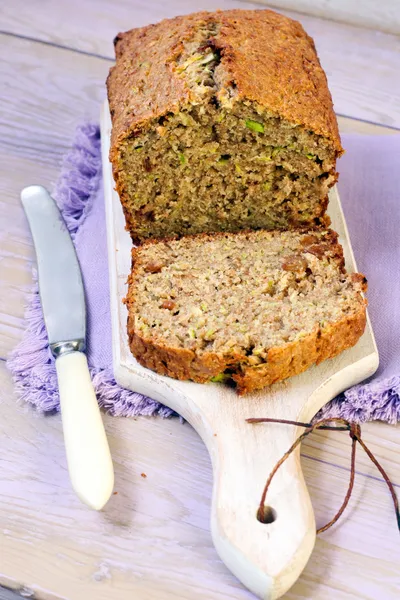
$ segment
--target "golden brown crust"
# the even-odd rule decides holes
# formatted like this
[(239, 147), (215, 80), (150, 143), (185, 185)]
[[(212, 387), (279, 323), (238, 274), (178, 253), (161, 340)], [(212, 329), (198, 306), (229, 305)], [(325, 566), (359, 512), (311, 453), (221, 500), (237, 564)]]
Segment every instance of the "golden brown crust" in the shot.
[(224, 85), (235, 87), (238, 100), (250, 100), (258, 103), (261, 107), (328, 139), (339, 156), (343, 152), (338, 131), (337, 123), (325, 74), (320, 65), (313, 41), (305, 32), (300, 23), (269, 10), (229, 10), (212, 13), (204, 12), (178, 17), (120, 34), (115, 38), (116, 64), (111, 70), (107, 82), (108, 95), (113, 124), (110, 158), (114, 160), (119, 142), (126, 137), (146, 127), (154, 120), (170, 112), (178, 111), (179, 107), (189, 102), (191, 92), (186, 81), (174, 71), (174, 62), (183, 50), (185, 41), (191, 40), (196, 29), (215, 23), (220, 27), (212, 42), (220, 52), (224, 76)]
[(130, 349), (140, 364), (160, 374), (181, 380), (191, 380), (203, 384), (228, 369), (234, 370), (236, 364), (239, 370), (231, 375), (236, 384), (239, 395), (249, 393), (303, 372), (313, 365), (335, 356), (348, 348), (354, 346), (364, 331), (366, 322), (366, 307), (360, 302), (360, 311), (322, 329), (318, 328), (313, 332), (296, 342), (269, 349), (267, 362), (255, 367), (246, 364), (248, 357), (242, 354), (225, 356), (212, 353), (197, 354), (189, 349), (170, 348), (161, 343), (156, 343), (152, 340), (144, 339), (135, 332), (133, 319), (130, 313), (128, 319), (128, 332)]
[[(130, 349), (140, 364), (160, 374), (181, 380), (192, 380), (199, 383), (204, 383), (228, 369), (232, 372), (232, 379), (236, 382), (239, 395), (246, 394), (298, 374), (312, 366), (337, 355), (356, 344), (365, 329), (366, 319), (366, 301), (359, 295), (359, 310), (340, 320), (322, 327), (316, 325), (315, 330), (297, 341), (274, 347), (269, 349), (266, 362), (256, 366), (250, 365), (247, 356), (241, 353), (219, 354), (211, 352), (197, 353), (193, 350), (168, 346), (161, 340), (147, 339), (135, 330), (135, 282), (141, 259), (141, 249), (145, 246), (164, 242), (167, 240), (148, 240), (141, 247), (132, 249), (132, 270), (128, 280), (129, 286), (126, 302), (128, 310), (128, 333)], [(327, 235), (327, 242), (319, 245), (334, 256), (342, 270), (344, 267), (343, 251), (336, 232), (330, 230)], [(207, 239), (224, 236), (231, 237), (246, 235), (246, 231), (238, 234), (220, 232), (213, 234), (198, 234), (190, 237), (197, 238), (203, 244)], [(309, 234), (303, 241), (304, 251), (313, 253), (313, 249), (318, 250), (313, 230), (309, 230)], [(352, 278), (362, 285), (362, 290), (366, 292), (367, 280), (362, 274), (354, 273)]]
[(329, 139), (339, 154), (342, 152), (337, 123), (325, 74), (320, 64), (312, 38), (307, 35), (300, 23), (275, 12), (267, 10), (245, 11), (234, 10), (221, 13), (221, 28), (216, 40), (216, 46), (220, 48), (224, 65), (241, 98), (254, 101), (287, 120), (303, 126)]
[(259, 389), (303, 372), (313, 365), (318, 364), (327, 359), (332, 358), (350, 347), (354, 346), (364, 331), (366, 322), (366, 308), (360, 303), (360, 310), (356, 313), (322, 329), (318, 328), (312, 333), (296, 342), (284, 346), (270, 349), (268, 353), (268, 361), (258, 367), (244, 368), (242, 372), (232, 375), (238, 386), (238, 393), (242, 395)]

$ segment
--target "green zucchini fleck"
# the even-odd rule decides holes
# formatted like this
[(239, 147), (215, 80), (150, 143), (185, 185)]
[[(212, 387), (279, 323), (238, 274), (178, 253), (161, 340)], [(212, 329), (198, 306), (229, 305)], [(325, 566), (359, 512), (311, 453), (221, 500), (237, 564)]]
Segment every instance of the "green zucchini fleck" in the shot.
[(229, 380), (230, 379), (230, 375), (223, 372), (215, 376), (210, 379), (211, 382), (219, 383), (223, 383)]
[(272, 153), (272, 157), (275, 157), (283, 148), (283, 146), (277, 146), (273, 148)]
[(265, 132), (264, 131), (264, 126), (263, 124), (253, 120), (248, 119), (245, 122), (246, 127), (253, 131), (261, 133)]

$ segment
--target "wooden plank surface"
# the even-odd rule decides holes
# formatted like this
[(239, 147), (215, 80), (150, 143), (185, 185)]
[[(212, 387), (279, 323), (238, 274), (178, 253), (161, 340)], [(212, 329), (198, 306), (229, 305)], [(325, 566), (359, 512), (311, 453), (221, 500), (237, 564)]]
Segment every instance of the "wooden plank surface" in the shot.
[(360, 11), (360, 2), (357, 0), (320, 0), (317, 2), (313, 0), (258, 0), (259, 3), (266, 4), (279, 10), (290, 10), (334, 21), (395, 34), (400, 34), (400, 12), (398, 0), (381, 0), (378, 2), (375, 0), (362, 0), (362, 8)]
[[(11, 387), (4, 377), (2, 383), (10, 397), (5, 408), (7, 420), (7, 460), (2, 462), (0, 526), (5, 551), (1, 561), (1, 584), (22, 584), (34, 590), (39, 598), (47, 598), (45, 590), (60, 597), (75, 600), (93, 596), (100, 600), (109, 598), (125, 600), (129, 597), (161, 600), (165, 598), (250, 599), (251, 595), (240, 586), (218, 559), (212, 545), (208, 526), (211, 495), (211, 467), (206, 450), (189, 425), (182, 425), (178, 420), (106, 418), (106, 426), (116, 467), (116, 494), (102, 513), (91, 512), (78, 501), (70, 488), (67, 478), (59, 416), (44, 418), (25, 408), (14, 410)], [(309, 598), (315, 600), (353, 600), (357, 598), (395, 600), (397, 596), (396, 580), (400, 555), (392, 508), (385, 487), (374, 478), (359, 475), (356, 480), (355, 493), (343, 523), (318, 538), (315, 550), (303, 575), (287, 596), (292, 599)], [(311, 492), (318, 526), (329, 520), (344, 496), (349, 472), (332, 464), (331, 456), (320, 449), (320, 455), (328, 460), (324, 463), (303, 457), (302, 463)], [(366, 427), (366, 441), (372, 446), (369, 432), (373, 425)], [(391, 475), (398, 469), (398, 463), (389, 467)]]
[[(16, 404), (11, 382), (3, 362), (0, 366), (0, 397), (2, 413), (0, 428), (0, 583), (9, 587), (34, 589), (38, 598), (137, 600), (252, 598), (220, 563), (212, 546), (208, 525), (211, 489), (211, 466), (205, 449), (193, 429), (174, 420), (105, 418), (116, 462), (117, 494), (104, 513), (93, 513), (78, 503), (68, 485), (59, 416), (42, 417), (27, 407)], [(37, 181), (50, 186), (56, 180), (62, 156), (71, 142), (74, 126), (85, 115), (97, 118), (110, 61), (5, 35), (0, 37), (2, 57), (2, 93), (6, 100), (0, 115), (0, 210), (2, 217), (0, 231), (0, 357), (2, 361), (22, 334), (25, 294), (31, 281), (30, 268), (33, 255), (28, 229), (17, 197), (22, 186)], [(287, 594), (287, 598), (321, 600), (395, 600), (400, 594), (400, 550), (388, 493), (372, 464), (360, 452), (354, 499), (342, 524), (320, 537), (310, 562), (297, 585)], [(15, 24), (26, 18), (24, 35), (53, 37), (63, 31), (73, 43), (75, 35), (100, 47), (105, 45), (104, 31), (114, 32), (116, 18), (124, 30), (134, 17), (155, 20), (171, 6), (161, 2), (148, 3), (136, 1), (109, 4), (106, 0), (71, 3), (68, 11), (65, 3), (25, 3), (18, 6), (18, 1), (0, 7)], [(318, 526), (328, 520), (340, 504), (347, 486), (350, 439), (343, 434), (318, 433), (303, 445), (303, 464), (316, 512)], [(366, 441), (381, 460), (400, 491), (400, 429), (372, 422), (364, 427)], [(348, 119), (340, 119), (341, 130), (380, 134), (384, 129)], [(381, 80), (376, 71), (367, 77), (362, 79)], [(373, 49), (375, 37), (373, 33), (366, 44)], [(386, 75), (396, 84), (390, 67)], [(353, 64), (362, 64), (362, 56)]]
[[(327, 74), (337, 114), (368, 121), (400, 129), (400, 79), (398, 75), (400, 60), (400, 37), (345, 24), (333, 23), (325, 19), (281, 10), (286, 14), (300, 21), (315, 41), (322, 64)], [(231, 7), (264, 8), (261, 4), (231, 0), (199, 0), (195, 3), (184, 0), (173, 0), (166, 2), (162, 0), (143, 1), (119, 0), (113, 4), (108, 0), (70, 0), (66, 2), (15, 1), (3, 4), (2, 28), (20, 35), (33, 36), (50, 43), (63, 45), (110, 58), (114, 57), (112, 41), (117, 32), (157, 21), (163, 18), (203, 9), (214, 10), (218, 7), (223, 9)]]

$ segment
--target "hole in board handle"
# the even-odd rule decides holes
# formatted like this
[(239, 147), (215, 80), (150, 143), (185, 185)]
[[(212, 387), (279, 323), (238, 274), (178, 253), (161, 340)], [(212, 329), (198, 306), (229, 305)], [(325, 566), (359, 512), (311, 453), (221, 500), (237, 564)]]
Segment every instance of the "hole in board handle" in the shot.
[(275, 510), (271, 507), (269, 506), (265, 506), (261, 507), (261, 505), (258, 509), (257, 514), (257, 520), (262, 523), (265, 524), (269, 524), (274, 522), (277, 518), (277, 514)]

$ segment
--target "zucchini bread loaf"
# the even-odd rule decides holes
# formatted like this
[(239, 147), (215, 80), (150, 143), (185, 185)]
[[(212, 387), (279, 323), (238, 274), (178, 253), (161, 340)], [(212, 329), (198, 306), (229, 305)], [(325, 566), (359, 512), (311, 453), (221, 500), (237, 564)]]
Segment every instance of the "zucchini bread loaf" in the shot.
[(315, 230), (310, 232), (290, 231), (255, 231), (232, 234), (222, 233), (187, 236), (180, 239), (147, 242), (133, 251), (133, 265), (126, 302), (128, 309), (128, 332), (131, 351), (141, 364), (163, 375), (200, 382), (215, 381), (231, 378), (236, 382), (240, 394), (252, 391), (299, 373), (316, 363), (332, 357), (356, 343), (364, 330), (366, 319), (365, 300), (361, 294), (366, 288), (366, 280), (362, 274), (347, 274), (344, 268), (343, 252), (336, 235), (332, 230)]
[(175, 18), (120, 34), (115, 38), (116, 64), (111, 70), (107, 81), (108, 95), (112, 121), (111, 158), (116, 186), (133, 240), (214, 231), (237, 231), (241, 229), (284, 229), (324, 224), (328, 189), (337, 180), (336, 159), (343, 152), (326, 77), (320, 65), (313, 41), (298, 22), (268, 10), (231, 10), (212, 13), (204, 12)]

